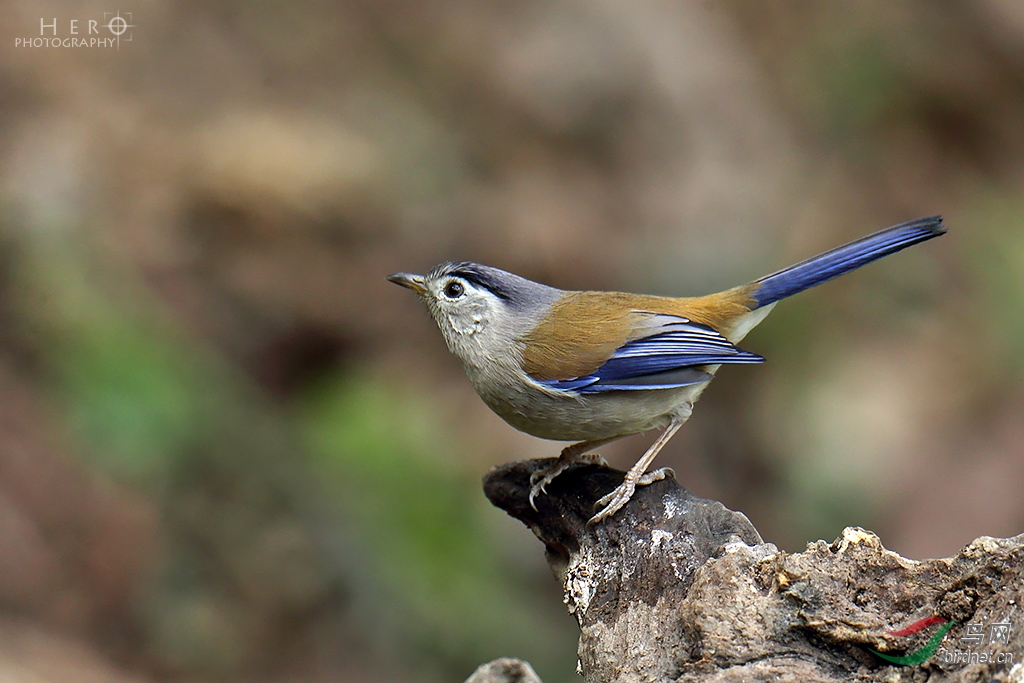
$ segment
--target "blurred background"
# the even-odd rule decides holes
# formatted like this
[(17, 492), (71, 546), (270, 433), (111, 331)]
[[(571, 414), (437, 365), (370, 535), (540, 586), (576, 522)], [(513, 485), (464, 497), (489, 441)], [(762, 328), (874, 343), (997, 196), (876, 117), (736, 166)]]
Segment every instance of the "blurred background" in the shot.
[[(887, 547), (914, 558), (952, 555), (978, 535), (1008, 536), (1024, 528), (1024, 174), (1024, 6), (1014, 0), (855, 2), (528, 0), (502, 2), (365, 0), (270, 2), (171, 0), (2, 1), (0, 77), (0, 680), (33, 682), (462, 681), (476, 665), (502, 654), (530, 659), (546, 682), (574, 681), (576, 629), (533, 536), (484, 501), (479, 479), (495, 463), (555, 455), (561, 446), (516, 433), (480, 403), (416, 297), (382, 279), (395, 270), (423, 272), (441, 260), (477, 259), (556, 286), (695, 296), (739, 284), (876, 229), (921, 215), (944, 214), (950, 234), (784, 302), (743, 344), (770, 359), (764, 366), (725, 368), (656, 464), (673, 466), (686, 487), (745, 512), (768, 540), (791, 552), (855, 524), (876, 530)], [(17, 38), (68, 36), (119, 12), (130, 26), (118, 47), (13, 47)], [(602, 449), (614, 466), (629, 467), (654, 437), (646, 434)]]

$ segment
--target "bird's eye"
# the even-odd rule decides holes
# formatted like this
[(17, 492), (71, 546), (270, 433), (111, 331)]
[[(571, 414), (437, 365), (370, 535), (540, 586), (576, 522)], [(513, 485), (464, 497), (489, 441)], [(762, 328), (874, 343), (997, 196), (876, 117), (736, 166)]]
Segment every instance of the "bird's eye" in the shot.
[(460, 297), (464, 294), (464, 287), (460, 282), (453, 280), (448, 283), (444, 288), (444, 295), (450, 299), (456, 299)]

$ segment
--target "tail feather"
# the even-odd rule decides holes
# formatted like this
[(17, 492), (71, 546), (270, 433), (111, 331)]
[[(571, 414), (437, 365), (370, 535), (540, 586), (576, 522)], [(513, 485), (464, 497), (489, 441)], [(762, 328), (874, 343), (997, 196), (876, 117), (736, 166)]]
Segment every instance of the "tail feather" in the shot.
[(882, 230), (764, 277), (754, 282), (751, 293), (758, 307), (763, 307), (860, 267), (870, 262), (945, 233), (946, 229), (939, 215), (908, 221)]

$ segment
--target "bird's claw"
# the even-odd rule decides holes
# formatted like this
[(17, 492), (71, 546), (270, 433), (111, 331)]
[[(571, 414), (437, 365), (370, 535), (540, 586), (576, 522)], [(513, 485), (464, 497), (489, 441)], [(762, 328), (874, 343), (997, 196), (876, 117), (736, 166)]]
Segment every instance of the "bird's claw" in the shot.
[(546, 482), (542, 481), (538, 484), (533, 481), (533, 477), (531, 477), (531, 489), (529, 495), (529, 504), (534, 511), (538, 511), (535, 502), (535, 498), (540, 494), (547, 494), (546, 487)]
[(675, 479), (676, 475), (674, 471), (671, 467), (663, 467), (645, 474), (638, 479), (637, 486), (645, 486), (669, 477)]
[(530, 485), (529, 502), (532, 509), (538, 511), (534, 500), (541, 494), (547, 495), (546, 486), (553, 482), (556, 478), (574, 464), (595, 464), (607, 466), (605, 459), (598, 453), (576, 455), (569, 459), (559, 458), (550, 466), (532, 473), (530, 477)]
[(529, 496), (529, 502), (532, 509), (537, 512), (535, 500), (540, 494), (547, 495), (546, 486), (552, 482), (569, 465), (557, 462), (553, 466), (533, 473), (530, 478), (530, 482), (531, 486)]
[(594, 505), (595, 509), (599, 509), (597, 513), (587, 521), (588, 526), (598, 523), (612, 516), (624, 506), (631, 498), (638, 486), (646, 486), (668, 477), (675, 478), (675, 472), (671, 468), (665, 467), (634, 477), (627, 476), (621, 484), (609, 493), (597, 500)]

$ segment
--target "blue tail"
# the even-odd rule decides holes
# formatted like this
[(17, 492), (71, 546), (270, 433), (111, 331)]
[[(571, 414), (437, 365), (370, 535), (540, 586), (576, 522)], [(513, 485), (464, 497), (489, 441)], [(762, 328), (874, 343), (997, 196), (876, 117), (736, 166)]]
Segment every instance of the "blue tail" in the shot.
[(759, 308), (785, 298), (858, 268), (870, 262), (945, 233), (946, 229), (939, 215), (908, 221), (879, 231), (757, 280), (752, 294)]

